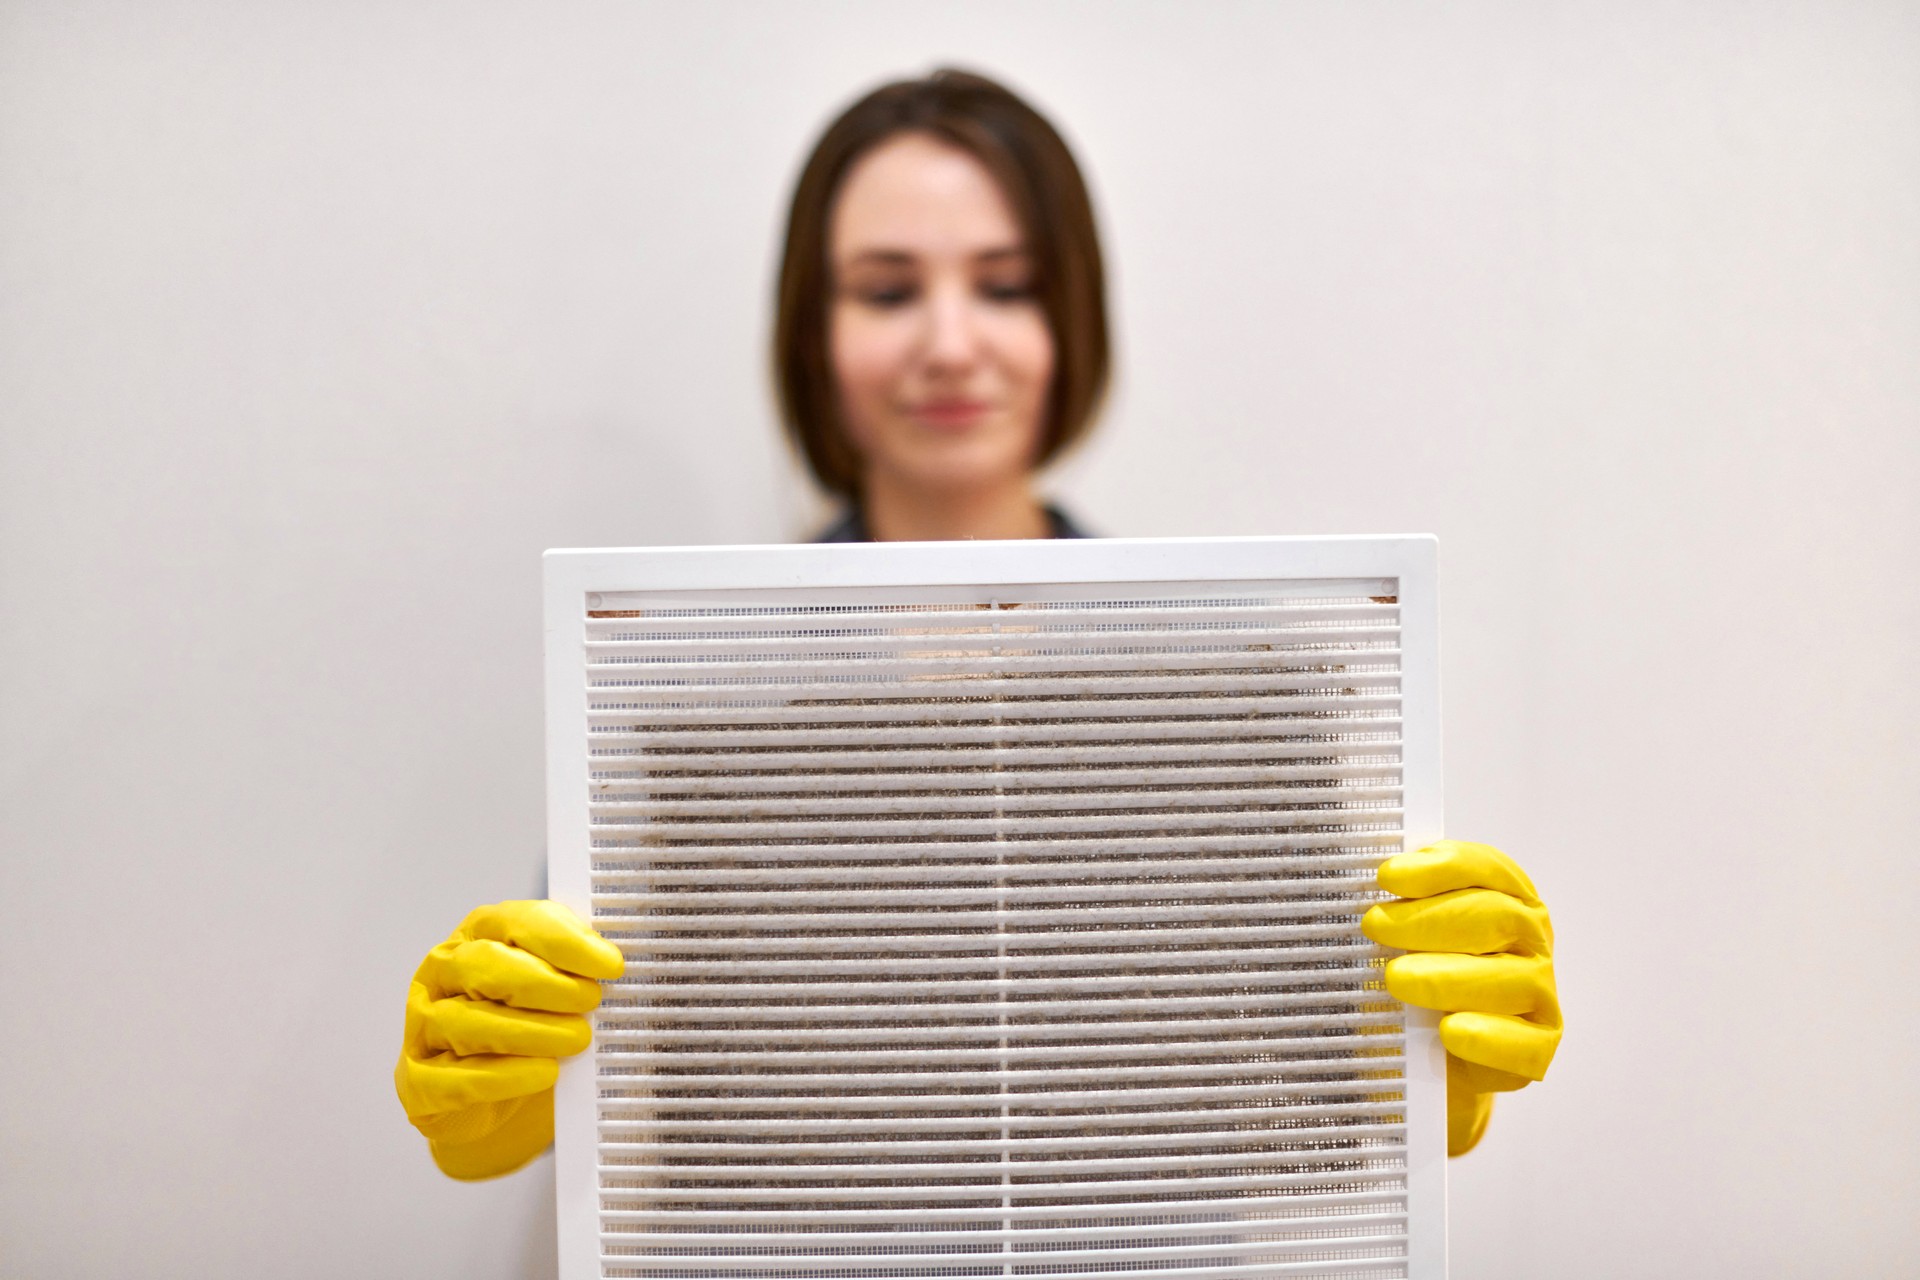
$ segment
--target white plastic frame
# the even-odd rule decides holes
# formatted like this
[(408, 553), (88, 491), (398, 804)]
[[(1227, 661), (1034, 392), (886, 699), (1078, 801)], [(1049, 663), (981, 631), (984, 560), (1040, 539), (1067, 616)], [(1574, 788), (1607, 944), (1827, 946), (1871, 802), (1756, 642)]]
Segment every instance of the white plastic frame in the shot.
[[(1408, 850), (1443, 836), (1436, 540), (1431, 535), (1138, 539), (551, 550), (544, 556), (549, 894), (591, 919), (585, 682), (585, 614), (595, 593), (662, 592), (719, 603), (731, 592), (773, 590), (840, 591), (879, 587), (985, 587), (1007, 585), (1397, 578), (1401, 625), (1404, 828)], [(1436, 1014), (1410, 1008), (1407, 1026), (1406, 1085), (1410, 1112), (1428, 1121), (1408, 1128), (1408, 1199), (1427, 1210), (1410, 1218), (1408, 1274), (1416, 1280), (1441, 1280), (1447, 1273), (1446, 1212), (1445, 1053), (1438, 1040)], [(556, 1092), (556, 1183), (560, 1280), (597, 1280), (600, 1273), (595, 1081), (589, 1052), (563, 1064)]]

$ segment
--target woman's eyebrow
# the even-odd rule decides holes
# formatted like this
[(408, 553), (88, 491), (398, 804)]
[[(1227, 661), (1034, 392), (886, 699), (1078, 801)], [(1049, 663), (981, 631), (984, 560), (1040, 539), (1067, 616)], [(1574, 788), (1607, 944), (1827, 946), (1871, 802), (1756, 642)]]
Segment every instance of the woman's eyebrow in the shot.
[[(857, 251), (844, 260), (846, 265), (914, 266), (921, 260), (919, 255), (905, 250), (880, 248), (870, 248)], [(1024, 261), (1032, 256), (1023, 245), (1008, 245), (983, 250), (971, 255), (976, 263), (990, 264), (1005, 261)]]
[(887, 266), (912, 266), (917, 260), (916, 255), (902, 250), (874, 249), (866, 249), (853, 254), (847, 261), (848, 265), (854, 265), (870, 263)]

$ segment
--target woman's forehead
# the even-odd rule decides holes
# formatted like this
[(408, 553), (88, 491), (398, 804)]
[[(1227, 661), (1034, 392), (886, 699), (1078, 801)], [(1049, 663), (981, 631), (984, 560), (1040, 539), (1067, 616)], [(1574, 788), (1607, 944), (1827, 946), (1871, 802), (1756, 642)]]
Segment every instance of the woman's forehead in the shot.
[(1024, 239), (1009, 200), (986, 165), (967, 150), (924, 133), (902, 133), (879, 144), (853, 163), (836, 198), (829, 229), (829, 249), (835, 261), (955, 256), (971, 258), (1019, 247)]

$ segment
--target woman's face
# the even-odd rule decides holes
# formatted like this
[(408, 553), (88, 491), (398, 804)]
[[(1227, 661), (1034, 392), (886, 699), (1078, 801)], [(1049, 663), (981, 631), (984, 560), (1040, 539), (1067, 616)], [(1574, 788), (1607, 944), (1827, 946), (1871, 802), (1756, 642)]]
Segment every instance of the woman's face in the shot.
[(905, 133), (881, 143), (855, 163), (845, 179), (830, 220), (829, 241), (833, 294), (830, 306), (830, 349), (844, 420), (870, 481), (924, 490), (956, 491), (1024, 481), (1038, 454), (1055, 357), (1053, 338), (1032, 288), (1034, 267), (1014, 213), (991, 173), (972, 154), (925, 134)]

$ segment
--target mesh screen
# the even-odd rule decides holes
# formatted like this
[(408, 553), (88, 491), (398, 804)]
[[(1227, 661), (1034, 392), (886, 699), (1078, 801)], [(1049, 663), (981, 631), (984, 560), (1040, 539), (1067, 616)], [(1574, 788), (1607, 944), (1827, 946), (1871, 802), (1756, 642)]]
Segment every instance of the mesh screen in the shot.
[(602, 1274), (663, 1280), (858, 1277), (1305, 1276), (1404, 1277), (1407, 1227), (1403, 1010), (1380, 989), (1381, 953), (1357, 932), (1378, 861), (1401, 847), (1399, 615), (1393, 594), (1326, 595), (1285, 583), (1177, 598), (1091, 587), (1085, 599), (1019, 599), (1003, 587), (962, 602), (875, 597), (792, 606), (771, 592), (724, 606), (599, 608), (586, 612), (594, 923), (626, 952), (626, 976), (608, 986), (595, 1035)]

